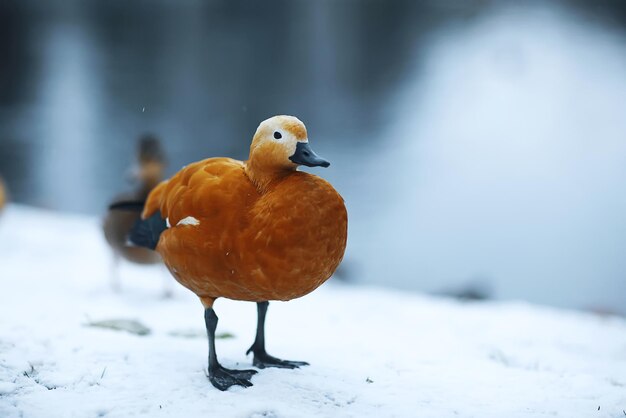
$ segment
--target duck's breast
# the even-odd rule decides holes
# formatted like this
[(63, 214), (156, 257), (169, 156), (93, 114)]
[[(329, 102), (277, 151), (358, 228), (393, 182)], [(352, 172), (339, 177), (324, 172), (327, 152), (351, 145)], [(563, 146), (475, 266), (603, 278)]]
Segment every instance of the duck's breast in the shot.
[(330, 184), (319, 177), (304, 172), (295, 172), (271, 188), (269, 192), (259, 198), (251, 210), (249, 227), (243, 236), (247, 264), (250, 269), (249, 274), (252, 281), (265, 289), (271, 299), (287, 300), (302, 296), (312, 291), (329, 278), (341, 262), (345, 251), (347, 236), (347, 212), (342, 198)]
[(259, 301), (270, 300), (289, 300), (309, 293), (330, 277), (340, 263), (345, 249), (347, 233), (347, 215), (343, 200), (330, 184), (318, 177), (309, 174), (297, 172), (274, 184), (267, 193), (260, 195), (239, 164), (235, 164), (232, 160), (217, 159), (204, 161), (200, 166), (192, 166), (175, 176), (168, 182), (161, 199), (161, 211), (172, 226), (162, 234), (157, 248), (170, 270), (179, 282), (201, 297), (211, 298), (224, 297), (237, 300)]

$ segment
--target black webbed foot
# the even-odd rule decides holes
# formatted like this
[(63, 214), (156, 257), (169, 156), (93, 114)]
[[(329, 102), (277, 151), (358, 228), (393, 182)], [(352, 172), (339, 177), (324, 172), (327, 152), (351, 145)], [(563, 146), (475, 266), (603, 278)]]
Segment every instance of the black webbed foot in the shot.
[(231, 386), (236, 386), (249, 387), (253, 386), (249, 379), (258, 372), (255, 370), (237, 370), (227, 369), (219, 365), (212, 370), (209, 370), (208, 377), (214, 387), (222, 391), (228, 390)]
[(255, 370), (233, 370), (225, 368), (218, 362), (215, 347), (215, 331), (217, 326), (218, 318), (211, 307), (205, 309), (205, 319), (209, 344), (208, 377), (213, 386), (222, 391), (224, 391), (233, 386), (249, 387), (254, 385), (250, 381), (251, 377), (258, 372)]
[(253, 345), (245, 354), (249, 354), (250, 352), (254, 352), (253, 366), (263, 369), (269, 367), (275, 367), (280, 368), (293, 369), (298, 368), (302, 366), (308, 366), (309, 363), (302, 361), (297, 361), (283, 360), (272, 356), (268, 354), (265, 351), (255, 350)]
[(240, 370), (236, 369), (227, 369), (223, 369), (229, 372), (228, 373), (238, 378), (249, 380), (253, 376), (259, 372), (257, 370), (249, 369)]

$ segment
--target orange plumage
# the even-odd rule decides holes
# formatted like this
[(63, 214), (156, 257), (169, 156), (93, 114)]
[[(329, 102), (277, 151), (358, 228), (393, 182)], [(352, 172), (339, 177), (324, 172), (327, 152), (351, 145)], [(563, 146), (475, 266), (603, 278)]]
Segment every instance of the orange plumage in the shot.
[(233, 370), (225, 368), (218, 362), (215, 347), (215, 335), (218, 319), (212, 303), (219, 297), (257, 302), (258, 320), (255, 340), (248, 351), (254, 354), (253, 364), (257, 367), (298, 368), (307, 362), (282, 360), (268, 354), (265, 348), (265, 321), (269, 300), (288, 300), (302, 296), (314, 290), (331, 276), (342, 260), (347, 240), (347, 212), (342, 198), (328, 182), (314, 175), (297, 171), (299, 165), (328, 167), (329, 163), (315, 154), (309, 145), (306, 128), (296, 117), (276, 116), (261, 123), (254, 136), (248, 161), (242, 162), (227, 158), (211, 158), (186, 166), (169, 180), (161, 183), (151, 192), (144, 206), (142, 218), (131, 230), (130, 238), (135, 244), (156, 249), (176, 280), (199, 296), (205, 308), (205, 320), (209, 342), (208, 378), (217, 389), (225, 390), (234, 385), (249, 387), (256, 370)]
[[(281, 116), (266, 121), (259, 127), (253, 141), (249, 161), (242, 162), (227, 158), (210, 158), (185, 167), (169, 180), (162, 183), (149, 194), (142, 217), (146, 219), (158, 210), (170, 226), (160, 237), (157, 250), (176, 279), (200, 297), (205, 307), (210, 307), (217, 297), (248, 301), (289, 300), (308, 294), (329, 278), (342, 260), (347, 240), (347, 213), (342, 198), (329, 183), (317, 176), (295, 170), (298, 165), (289, 159), (298, 143), (308, 141), (305, 127), (297, 118)], [(291, 140), (272, 140), (272, 132), (280, 128)]]

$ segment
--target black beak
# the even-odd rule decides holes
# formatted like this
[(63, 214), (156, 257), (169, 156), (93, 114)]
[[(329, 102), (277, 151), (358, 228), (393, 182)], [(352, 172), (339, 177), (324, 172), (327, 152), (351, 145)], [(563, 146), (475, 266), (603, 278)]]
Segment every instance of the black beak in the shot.
[(289, 159), (293, 162), (299, 165), (304, 165), (310, 167), (315, 167), (319, 166), (324, 167), (329, 167), (330, 163), (326, 160), (318, 156), (311, 148), (307, 142), (298, 142), (296, 148), (295, 152)]

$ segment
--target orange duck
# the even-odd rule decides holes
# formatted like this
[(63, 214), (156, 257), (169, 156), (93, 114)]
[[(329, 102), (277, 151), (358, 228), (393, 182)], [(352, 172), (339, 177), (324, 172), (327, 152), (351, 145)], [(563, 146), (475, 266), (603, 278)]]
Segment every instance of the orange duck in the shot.
[[(119, 290), (120, 286), (119, 279), (119, 261), (124, 259), (133, 263), (146, 265), (160, 263), (161, 259), (158, 253), (150, 249), (127, 245), (128, 234), (133, 226), (140, 218), (140, 214), (136, 212), (109, 210), (104, 218), (103, 227), (104, 236), (112, 251), (113, 257), (112, 286), (114, 290)], [(158, 139), (151, 135), (144, 135), (138, 140), (137, 168), (133, 170), (132, 177), (138, 184), (134, 191), (118, 195), (113, 199), (114, 203), (128, 201), (145, 201), (152, 189), (164, 179), (165, 161), (164, 153)]]
[(134, 228), (129, 238), (136, 244), (156, 249), (177, 281), (198, 295), (205, 309), (205, 320), (209, 342), (208, 378), (217, 389), (225, 390), (234, 385), (248, 387), (255, 370), (228, 370), (218, 363), (215, 348), (215, 334), (218, 318), (212, 306), (218, 297), (257, 302), (258, 318), (256, 337), (248, 352), (254, 354), (253, 365), (259, 368), (271, 367), (294, 368), (308, 364), (304, 362), (281, 360), (269, 355), (265, 350), (264, 327), (266, 313), (270, 300), (286, 301), (306, 295), (326, 281), (333, 273), (343, 258), (347, 236), (347, 212), (342, 198), (332, 186), (320, 177), (296, 170), (299, 165), (328, 167), (330, 163), (315, 154), (309, 145), (306, 128), (300, 120), (291, 116), (276, 116), (262, 122), (254, 135), (248, 160), (243, 162), (227, 158), (210, 158), (189, 165), (153, 190), (146, 201), (141, 220)]
[(6, 188), (5, 187), (2, 178), (0, 178), (0, 212), (3, 210), (6, 204), (7, 200)]

